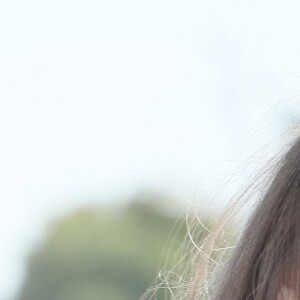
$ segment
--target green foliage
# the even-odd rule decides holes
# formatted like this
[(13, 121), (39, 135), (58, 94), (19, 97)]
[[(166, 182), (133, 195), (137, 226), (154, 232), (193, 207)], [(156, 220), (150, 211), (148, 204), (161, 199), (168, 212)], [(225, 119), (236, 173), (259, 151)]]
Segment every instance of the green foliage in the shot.
[[(85, 207), (55, 221), (50, 227), (44, 241), (29, 258), (26, 279), (17, 300), (133, 300), (139, 298), (156, 276), (162, 252), (172, 228), (176, 220), (162, 211), (162, 205), (163, 199), (145, 194), (140, 196), (129, 204), (127, 208), (122, 212), (95, 207)], [(172, 247), (176, 250), (183, 240), (184, 230), (182, 229), (176, 237)], [(172, 260), (172, 252), (169, 260)]]

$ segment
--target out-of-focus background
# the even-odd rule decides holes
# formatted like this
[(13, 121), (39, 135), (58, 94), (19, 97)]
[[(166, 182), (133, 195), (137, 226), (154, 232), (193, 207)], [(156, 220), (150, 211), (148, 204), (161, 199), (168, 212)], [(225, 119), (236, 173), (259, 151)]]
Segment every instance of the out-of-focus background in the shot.
[[(299, 0), (226, 0), (159, 0), (148, 1), (134, 0), (89, 0), (19, 1), (1, 1), (0, 8), (0, 178), (0, 300), (127, 300), (138, 299), (159, 272), (163, 250), (176, 220), (184, 220), (186, 206), (193, 203), (208, 222), (216, 211), (203, 208), (214, 198), (219, 211), (226, 204), (232, 191), (239, 186), (239, 180), (232, 180), (230, 187), (219, 192), (216, 200), (216, 186), (230, 176), (229, 169), (238, 161), (242, 161), (269, 141), (275, 151), (289, 135), (287, 128), (296, 129), (300, 67)], [(186, 230), (183, 225), (177, 233), (168, 256), (170, 264), (175, 263), (172, 252), (179, 248)], [(234, 165), (235, 172), (243, 171)]]

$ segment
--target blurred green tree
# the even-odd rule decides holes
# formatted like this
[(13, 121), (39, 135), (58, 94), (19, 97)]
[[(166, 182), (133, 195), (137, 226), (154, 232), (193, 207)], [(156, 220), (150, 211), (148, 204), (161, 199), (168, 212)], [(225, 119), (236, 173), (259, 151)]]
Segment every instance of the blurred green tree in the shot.
[[(111, 210), (98, 207), (84, 207), (51, 223), (45, 238), (31, 255), (28, 260), (27, 275), (17, 300), (127, 300), (139, 299), (156, 275), (163, 249), (176, 218), (164, 211), (164, 199), (149, 193), (143, 193), (134, 198), (123, 211)], [(182, 242), (185, 231), (183, 225), (173, 239), (172, 248), (175, 252)], [(172, 253), (168, 253), (169, 259), (172, 263)], [(158, 300), (163, 298), (158, 295)]]

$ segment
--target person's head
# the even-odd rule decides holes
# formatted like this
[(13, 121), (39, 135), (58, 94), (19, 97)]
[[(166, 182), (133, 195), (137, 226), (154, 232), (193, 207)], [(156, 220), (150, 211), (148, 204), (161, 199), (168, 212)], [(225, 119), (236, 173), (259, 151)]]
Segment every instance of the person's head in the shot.
[(230, 259), (218, 278), (220, 282), (216, 287), (216, 294), (213, 299), (220, 300), (292, 300), (300, 299), (300, 139), (297, 139), (282, 159), (277, 169), (270, 185), (249, 220), (234, 251), (231, 255)]
[[(262, 189), (258, 183), (251, 184), (238, 198), (234, 198), (222, 216), (202, 241), (198, 244), (193, 240), (191, 241), (197, 252), (192, 254), (191, 263), (187, 263), (187, 272), (179, 272), (180, 283), (166, 286), (171, 290), (169, 299), (178, 300), (300, 300), (300, 137), (288, 149), (283, 155), (279, 155), (272, 161), (271, 172), (261, 172), (269, 177), (262, 181), (264, 185)], [(243, 230), (239, 236), (235, 247), (223, 247), (224, 233), (226, 226), (254, 193), (259, 195), (257, 204), (247, 220)], [(222, 252), (225, 248), (230, 250)], [(174, 289), (180, 291), (174, 293)]]

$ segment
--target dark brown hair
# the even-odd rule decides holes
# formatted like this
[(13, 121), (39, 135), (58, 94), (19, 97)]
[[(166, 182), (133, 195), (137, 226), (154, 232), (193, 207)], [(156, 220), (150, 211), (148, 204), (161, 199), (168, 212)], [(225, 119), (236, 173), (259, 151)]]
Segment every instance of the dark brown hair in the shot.
[[(199, 234), (199, 227), (187, 225), (189, 234), (184, 243), (184, 258), (179, 262), (180, 268), (174, 267), (154, 288), (150, 289), (142, 299), (161, 299), (156, 292), (161, 289), (167, 290), (164, 299), (181, 300), (300, 300), (300, 138), (297, 138), (294, 142), (268, 162), (269, 166), (256, 174), (254, 182), (244, 188), (243, 192), (232, 200), (213, 228), (204, 228), (207, 233), (203, 239), (203, 233)], [(251, 210), (233, 247), (232, 240), (228, 240), (225, 233), (228, 225), (234, 216), (238, 215), (243, 207), (253, 198), (255, 193), (255, 206)], [(202, 225), (201, 219), (195, 220)], [(184, 261), (183, 268), (181, 262)]]
[(220, 283), (216, 285), (216, 293), (213, 299), (218, 300), (289, 300), (300, 299), (298, 291), (300, 290), (300, 245), (300, 139), (298, 138), (283, 157), (281, 160), (269, 187), (252, 214), (243, 232), (239, 241), (228, 262), (217, 278)]

